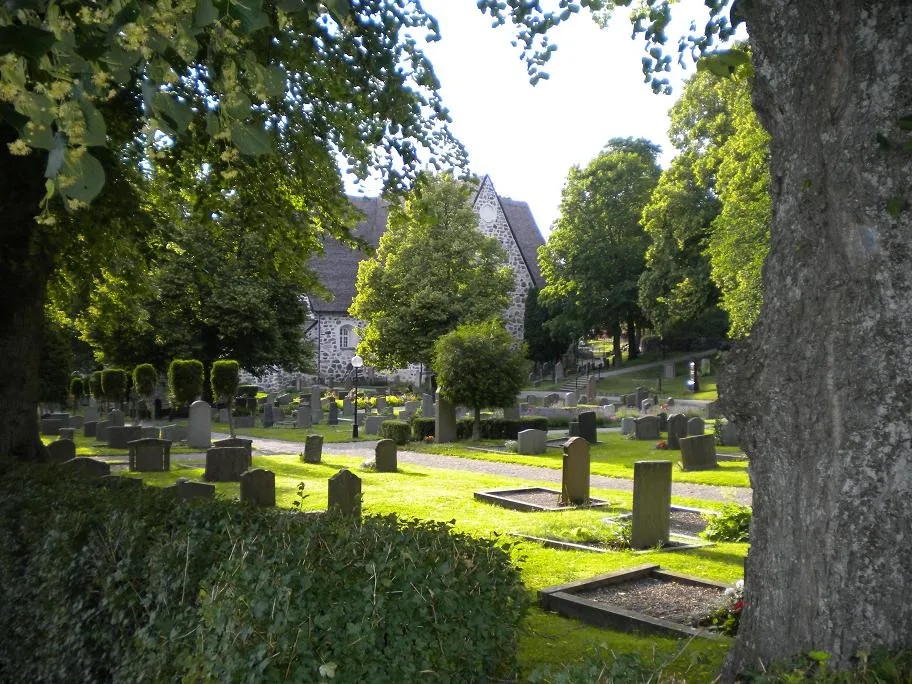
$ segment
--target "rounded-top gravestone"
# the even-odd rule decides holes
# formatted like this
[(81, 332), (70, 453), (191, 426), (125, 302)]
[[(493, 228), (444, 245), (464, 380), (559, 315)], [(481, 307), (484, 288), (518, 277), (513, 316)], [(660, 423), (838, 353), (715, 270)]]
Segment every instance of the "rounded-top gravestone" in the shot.
[(187, 440), (189, 446), (193, 448), (199, 448), (204, 449), (210, 447), (211, 437), (211, 407), (207, 402), (199, 400), (192, 403), (189, 410), (189, 428)]

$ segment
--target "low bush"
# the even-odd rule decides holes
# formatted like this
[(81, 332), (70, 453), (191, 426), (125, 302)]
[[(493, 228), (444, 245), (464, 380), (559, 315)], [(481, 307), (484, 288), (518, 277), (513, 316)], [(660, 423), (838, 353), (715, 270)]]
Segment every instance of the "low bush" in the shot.
[(752, 517), (752, 511), (751, 507), (732, 503), (724, 506), (720, 514), (705, 516), (708, 522), (702, 536), (709, 540), (724, 542), (749, 542), (749, 530)]
[(245, 397), (256, 398), (258, 393), (259, 389), (257, 385), (238, 385), (237, 390), (237, 397)]
[(433, 438), (435, 435), (435, 419), (433, 418), (416, 417), (412, 419), (412, 433), (414, 441), (425, 441), (427, 437)]
[(408, 422), (396, 420), (387, 420), (382, 423), (380, 427), (380, 434), (381, 438), (392, 439), (399, 445), (403, 445), (407, 443), (411, 434), (411, 427)]
[(477, 539), (454, 531), (446, 524), (382, 516), (368, 517), (357, 523), (337, 513), (318, 515), (253, 508), (217, 500), (178, 504), (170, 493), (157, 488), (99, 487), (62, 476), (58, 467), (0, 472), (0, 651), (0, 681), (321, 681), (332, 676), (338, 681), (391, 682), (418, 681), (431, 676), (442, 681), (479, 681), (516, 678), (516, 629), (529, 600), (508, 552), (492, 539)]

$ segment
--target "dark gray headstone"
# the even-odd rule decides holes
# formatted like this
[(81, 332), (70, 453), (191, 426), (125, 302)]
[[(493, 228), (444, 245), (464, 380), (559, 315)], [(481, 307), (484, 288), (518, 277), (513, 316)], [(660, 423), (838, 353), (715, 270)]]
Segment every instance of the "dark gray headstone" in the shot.
[(455, 410), (455, 406), (443, 397), (438, 389), (436, 395), (437, 396), (435, 422), (435, 442), (442, 443), (452, 442), (456, 440), (457, 436)]
[(391, 439), (382, 439), (377, 442), (375, 449), (375, 464), (377, 472), (397, 472), (397, 447), (395, 441)]
[(364, 423), (364, 434), (373, 435), (379, 434), (381, 424), (389, 419), (387, 416), (371, 415), (365, 418)]
[(114, 409), (109, 412), (108, 417), (110, 427), (118, 426), (124, 426), (125, 423), (124, 414), (120, 409)]
[(422, 394), (422, 416), (425, 418), (435, 418), (435, 411), (434, 396), (430, 394)]
[(344, 514), (360, 517), (361, 511), (361, 480), (353, 473), (347, 469), (342, 469), (328, 480), (328, 509), (337, 508)]
[(129, 470), (141, 472), (166, 472), (170, 470), (170, 441), (156, 438), (143, 438), (129, 442)]
[(140, 439), (160, 439), (160, 428), (155, 426), (145, 426), (141, 428)]
[(107, 443), (109, 447), (119, 449), (128, 449), (128, 442), (140, 439), (141, 435), (141, 426), (137, 425), (123, 426), (110, 425), (107, 431)]
[(46, 446), (51, 461), (54, 462), (62, 463), (76, 458), (76, 446), (73, 440), (69, 439), (59, 439), (50, 443)]
[(296, 428), (310, 428), (312, 425), (312, 417), (310, 407), (301, 403), (298, 409), (296, 417)]
[(241, 474), (248, 468), (248, 450), (243, 447), (216, 447), (207, 449), (206, 455), (204, 479), (209, 482), (218, 482), (239, 481)]
[(633, 503), (631, 525), (631, 547), (637, 549), (650, 548), (668, 541), (669, 536), (672, 468), (672, 461), (639, 461), (634, 463)]
[(635, 420), (635, 438), (639, 440), (654, 440), (659, 439), (660, 434), (659, 427), (659, 419), (655, 416), (644, 416)]
[(595, 411), (581, 411), (577, 416), (577, 421), (579, 424), (579, 436), (585, 439), (591, 444), (597, 443), (597, 419)]
[(83, 436), (88, 437), (96, 437), (97, 421), (86, 421), (83, 425)]
[(664, 412), (660, 412), (657, 416), (659, 420), (659, 428), (660, 432), (667, 432), (668, 420), (668, 414)]
[(40, 418), (40, 434), (46, 436), (57, 436), (59, 432), (59, 429), (68, 424), (68, 418), (66, 421), (59, 418)]
[(563, 446), (562, 483), (561, 503), (566, 504), (582, 505), (589, 501), (590, 473), (590, 462), (589, 445), (586, 440), (580, 437), (571, 437)]
[(78, 476), (89, 477), (102, 477), (110, 474), (110, 465), (106, 462), (98, 459), (87, 457), (76, 457), (61, 464), (61, 466)]
[(670, 449), (680, 449), (679, 440), (687, 435), (687, 417), (682, 414), (673, 414), (668, 417), (667, 430), (668, 435), (667, 446)]
[(186, 501), (202, 498), (213, 498), (215, 494), (215, 485), (202, 482), (191, 481), (186, 478), (178, 478), (175, 484), (164, 489), (175, 494), (180, 499)]
[(81, 416), (70, 416), (67, 423), (67, 427), (72, 428), (80, 428), (84, 426), (85, 418)]
[(247, 466), (248, 468), (252, 466), (252, 439), (238, 438), (239, 437), (232, 438), (230, 437), (214, 441), (212, 445), (214, 447), (239, 447), (244, 448), (247, 452)]
[(580, 437), (580, 426), (578, 421), (569, 421), (568, 426), (568, 437)]
[(375, 400), (375, 407), (378, 412), (383, 412), (387, 406), (387, 402), (385, 396), (377, 396)]
[(687, 471), (715, 469), (717, 465), (717, 459), (714, 434), (685, 437), (680, 438), (680, 445), (682, 456), (682, 469)]
[(58, 439), (74, 440), (76, 428), (66, 427), (61, 427), (58, 431)]
[(328, 410), (328, 425), (339, 425), (339, 416), (338, 405), (334, 399), (330, 399)]
[(263, 427), (268, 428), (273, 426), (275, 421), (274, 416), (274, 408), (272, 404), (267, 402), (264, 406), (263, 415)]
[(278, 396), (276, 400), (279, 406), (284, 406), (290, 404), (292, 399), (291, 395), (287, 393), (283, 393)]
[(728, 421), (721, 425), (720, 434), (721, 444), (724, 446), (739, 446), (739, 431), (735, 423)]
[(311, 397), (310, 404), (313, 424), (318, 424), (323, 420), (322, 399), (322, 387), (318, 385), (313, 385), (311, 388)]
[(705, 434), (705, 422), (700, 417), (693, 417), (687, 420), (687, 436), (696, 436)]
[(234, 420), (234, 426), (236, 429), (247, 428), (251, 428), (255, 426), (255, 418), (252, 414), (247, 416), (235, 416), (233, 420)]
[(320, 463), (322, 455), (323, 437), (320, 435), (308, 435), (305, 440), (305, 449), (301, 458), (302, 461), (306, 463)]
[(240, 477), (240, 500), (258, 506), (275, 506), (276, 501), (275, 482), (275, 474), (271, 471), (260, 468), (245, 471)]

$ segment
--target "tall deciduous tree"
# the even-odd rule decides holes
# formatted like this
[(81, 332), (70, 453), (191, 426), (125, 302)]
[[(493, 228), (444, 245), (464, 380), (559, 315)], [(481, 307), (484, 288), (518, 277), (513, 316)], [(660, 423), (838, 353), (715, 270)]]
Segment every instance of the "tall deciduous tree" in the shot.
[(570, 170), (561, 200), (561, 215), (547, 243), (539, 248), (539, 260), (546, 283), (540, 294), (542, 302), (553, 306), (559, 304), (560, 314), (552, 320), (551, 326), (573, 330), (579, 335), (598, 330), (613, 333), (615, 341), (615, 356), (620, 359), (620, 331), (623, 324), (628, 324), (631, 357), (635, 355), (635, 323), (641, 315), (637, 303), (637, 281), (643, 270), (647, 240), (640, 223), (641, 216), (661, 173), (657, 160), (659, 148), (645, 139), (611, 139), (597, 157), (584, 168), (575, 166)]
[(436, 177), (424, 176), (402, 204), (391, 209), (387, 229), (374, 256), (359, 263), (356, 295), (350, 309), (351, 315), (366, 322), (360, 332), (359, 352), (376, 365), (385, 368), (395, 368), (418, 362), (430, 367), (435, 340), (461, 324), (486, 320), (500, 315), (507, 305), (513, 281), (504, 250), (495, 238), (486, 236), (478, 229), (478, 217), (470, 203), (472, 186), (447, 174)]
[(213, 395), (216, 399), (222, 399), (226, 402), (228, 411), (230, 436), (235, 437), (233, 410), (234, 399), (239, 385), (239, 364), (236, 360), (219, 359), (212, 364), (210, 372), (210, 382)]
[(524, 337), (527, 349), (528, 358), (537, 363), (543, 363), (556, 361), (566, 352), (574, 337), (573, 332), (558, 328), (554, 329), (547, 324), (553, 317), (548, 308), (539, 301), (539, 290), (533, 286), (527, 294), (524, 315)]
[(524, 383), (527, 367), (525, 352), (499, 321), (488, 321), (482, 323), (461, 325), (454, 330), (440, 337), (434, 344), (433, 369), (437, 375), (441, 394), (452, 403), (472, 407), (474, 412), (473, 439), (480, 439), (481, 409), (487, 407), (499, 407), (513, 405)]

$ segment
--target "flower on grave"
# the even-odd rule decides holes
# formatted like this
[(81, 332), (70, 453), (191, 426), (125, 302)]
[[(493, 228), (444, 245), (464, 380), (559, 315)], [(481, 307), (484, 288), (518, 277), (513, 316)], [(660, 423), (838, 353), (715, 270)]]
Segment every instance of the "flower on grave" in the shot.
[(655, 449), (659, 450), (663, 450), (667, 449), (667, 445), (665, 441), (663, 440), (661, 441), (660, 441), (656, 444)]
[(739, 600), (737, 601), (736, 601), (732, 608), (733, 611), (741, 611), (743, 608), (743, 604), (744, 606), (743, 600)]
[(432, 443), (434, 442), (434, 438), (432, 435), (428, 435), (423, 438), (424, 443)]

